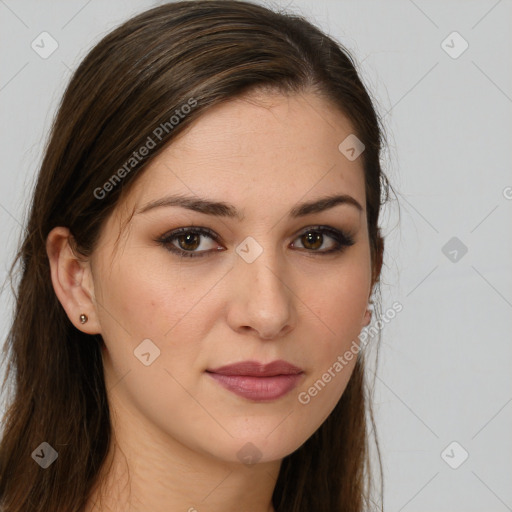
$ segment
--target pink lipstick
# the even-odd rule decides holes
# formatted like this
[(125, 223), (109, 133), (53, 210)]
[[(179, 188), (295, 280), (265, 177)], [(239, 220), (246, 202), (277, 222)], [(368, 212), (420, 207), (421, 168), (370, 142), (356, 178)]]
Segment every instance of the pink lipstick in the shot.
[(221, 385), (235, 394), (254, 401), (270, 401), (280, 398), (296, 387), (304, 374), (303, 370), (283, 360), (277, 360), (265, 365), (255, 361), (246, 361), (206, 370), (209, 375)]

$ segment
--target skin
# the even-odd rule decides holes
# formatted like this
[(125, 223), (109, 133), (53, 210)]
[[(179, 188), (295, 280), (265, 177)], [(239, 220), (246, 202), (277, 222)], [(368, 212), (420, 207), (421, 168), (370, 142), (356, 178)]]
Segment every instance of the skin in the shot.
[[(120, 510), (258, 512), (274, 511), (271, 500), (282, 458), (299, 448), (320, 426), (342, 396), (356, 361), (354, 357), (306, 406), (298, 401), (299, 393), (311, 387), (351, 345), (370, 318), (366, 305), (373, 289), (362, 158), (350, 162), (337, 147), (354, 130), (347, 118), (314, 93), (287, 96), (277, 93), (254, 94), (213, 107), (185, 131), (153, 161), (106, 222), (92, 257), (84, 262), (70, 249), (68, 228), (56, 227), (46, 239), (54, 290), (73, 324), (85, 333), (102, 335), (104, 369), (115, 439), (102, 479), (104, 498), (97, 488), (88, 501), (86, 512)], [(269, 402), (256, 402), (230, 393), (205, 373), (205, 369), (245, 360), (255, 360), (265, 363), (281, 358), (305, 370), (301, 384), (285, 396)], [(231, 203), (245, 215), (242, 221), (195, 212), (177, 206), (156, 208), (133, 216), (115, 249), (114, 244), (123, 223), (135, 209), (174, 192)], [(225, 249), (208, 256), (193, 258), (176, 256), (154, 240), (173, 230), (193, 225), (210, 228), (219, 236), (219, 242), (204, 236), (195, 251)], [(300, 236), (308, 227), (322, 224), (353, 233), (355, 243), (338, 254), (319, 254), (337, 244), (327, 233), (321, 244), (310, 246)], [(297, 204), (335, 193), (349, 194), (363, 206), (362, 212), (347, 203), (293, 220), (287, 213)], [(263, 248), (262, 254), (249, 264), (234, 250), (249, 235)], [(146, 367), (133, 352), (147, 337), (160, 349), (160, 356)], [(244, 464), (236, 454), (250, 441), (262, 456), (254, 465)], [(79, 323), (80, 313), (88, 314), (88, 323)]]

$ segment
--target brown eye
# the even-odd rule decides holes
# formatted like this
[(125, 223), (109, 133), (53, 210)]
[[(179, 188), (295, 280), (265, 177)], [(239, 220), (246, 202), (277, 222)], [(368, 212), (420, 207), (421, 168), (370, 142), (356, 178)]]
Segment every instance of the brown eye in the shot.
[[(189, 227), (187, 228), (181, 228), (161, 237), (156, 240), (169, 251), (179, 256), (194, 257), (199, 257), (208, 256), (226, 249), (219, 246), (218, 236), (214, 232), (207, 228), (197, 227)], [(356, 243), (350, 234), (327, 226), (316, 226), (305, 231), (295, 239), (299, 241), (300, 246), (296, 246), (293, 242), (291, 246), (313, 254), (321, 255), (338, 252), (341, 253), (344, 249)], [(330, 245), (319, 250), (330, 239)]]
[(178, 242), (180, 248), (184, 250), (192, 251), (198, 248), (200, 244), (200, 239), (201, 235), (197, 233), (191, 233), (189, 234), (181, 235), (175, 238)]
[(317, 249), (322, 246), (323, 240), (323, 235), (317, 232), (308, 232), (302, 235), (301, 240), (304, 247), (308, 249)]
[(221, 249), (217, 246), (216, 248), (214, 243), (217, 239), (215, 233), (206, 228), (201, 228), (195, 227), (193, 228), (181, 228), (167, 235), (161, 237), (157, 241), (164, 246), (167, 250), (180, 256), (195, 257), (200, 257), (209, 255)]
[[(296, 240), (299, 240), (300, 246), (296, 246), (292, 244), (295, 247), (306, 250), (308, 252), (322, 254), (326, 254), (338, 252), (342, 252), (346, 248), (356, 243), (351, 235), (342, 231), (326, 226), (316, 226), (303, 232)], [(330, 238), (330, 246), (324, 247), (321, 251), (320, 249)]]

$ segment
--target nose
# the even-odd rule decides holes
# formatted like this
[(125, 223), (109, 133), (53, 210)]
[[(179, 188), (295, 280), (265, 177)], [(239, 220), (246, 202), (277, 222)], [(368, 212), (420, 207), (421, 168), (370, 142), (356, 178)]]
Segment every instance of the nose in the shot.
[(283, 267), (283, 262), (279, 261), (275, 251), (264, 250), (260, 256), (250, 263), (236, 255), (234, 267), (230, 274), (230, 291), (231, 297), (228, 315), (228, 323), (233, 330), (240, 333), (252, 332), (262, 339), (268, 340), (282, 337), (293, 329), (296, 321), (295, 297), (292, 286), (286, 282), (286, 273)]

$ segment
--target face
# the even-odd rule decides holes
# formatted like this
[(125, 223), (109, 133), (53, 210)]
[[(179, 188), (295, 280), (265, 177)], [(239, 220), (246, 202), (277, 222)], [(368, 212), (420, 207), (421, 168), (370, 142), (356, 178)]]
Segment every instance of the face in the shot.
[[(108, 387), (114, 387), (118, 404), (143, 421), (147, 428), (194, 451), (233, 463), (255, 457), (262, 462), (280, 459), (297, 449), (317, 430), (341, 398), (357, 359), (339, 361), (350, 348), (368, 319), (365, 313), (372, 283), (362, 159), (348, 160), (337, 146), (354, 131), (347, 118), (313, 94), (286, 96), (278, 94), (252, 95), (214, 107), (170, 144), (149, 166), (107, 221), (90, 262), (95, 310), (104, 342), (103, 356)], [(268, 368), (271, 376), (247, 376), (248, 369), (258, 372), (258, 366), (235, 368), (232, 376), (210, 371), (247, 360), (265, 365), (276, 360), (286, 361), (300, 373), (284, 375), (291, 369), (283, 364)], [(171, 204), (150, 207), (154, 202), (177, 195), (191, 197), (188, 206)], [(349, 200), (305, 208), (300, 206), (334, 195), (351, 196)], [(224, 204), (195, 211), (199, 200)], [(134, 211), (116, 247), (119, 229)]]

